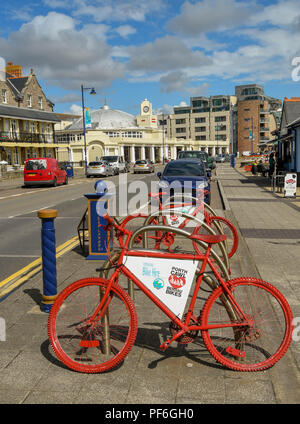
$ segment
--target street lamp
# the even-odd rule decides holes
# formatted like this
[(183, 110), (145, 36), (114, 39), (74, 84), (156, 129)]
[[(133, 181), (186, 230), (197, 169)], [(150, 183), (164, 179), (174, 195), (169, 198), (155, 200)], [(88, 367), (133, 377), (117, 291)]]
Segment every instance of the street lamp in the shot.
[(83, 87), (83, 85), (81, 85), (82, 106), (83, 122), (83, 128), (84, 140), (85, 158), (85, 176), (87, 173), (87, 154), (86, 135), (86, 129), (85, 114), (84, 95), (84, 90), (90, 90), (90, 95), (95, 95), (96, 93), (95, 89), (93, 88)]
[(162, 115), (163, 119), (162, 123), (163, 125), (163, 166), (165, 163), (165, 151), (164, 140), (165, 136), (164, 138), (165, 134), (164, 123), (164, 114)]
[(231, 105), (231, 167), (235, 168), (235, 160), (234, 143), (234, 139), (235, 135), (234, 126), (235, 125), (234, 118), (234, 112), (233, 105)]

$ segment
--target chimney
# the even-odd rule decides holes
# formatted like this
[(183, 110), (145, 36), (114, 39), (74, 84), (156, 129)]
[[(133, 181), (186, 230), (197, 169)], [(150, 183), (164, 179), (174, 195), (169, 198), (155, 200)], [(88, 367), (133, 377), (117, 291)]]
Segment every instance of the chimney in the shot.
[(13, 62), (9, 61), (11, 62), (8, 62), (6, 67), (5, 68), (6, 73), (7, 73), (11, 76), (8, 78), (18, 78), (22, 77), (22, 66), (20, 65), (13, 65)]

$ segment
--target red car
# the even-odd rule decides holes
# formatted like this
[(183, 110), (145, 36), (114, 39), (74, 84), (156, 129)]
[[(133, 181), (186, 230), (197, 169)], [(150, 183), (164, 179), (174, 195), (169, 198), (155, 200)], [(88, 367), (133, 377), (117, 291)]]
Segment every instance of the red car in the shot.
[(52, 158), (30, 158), (26, 160), (24, 168), (24, 185), (27, 186), (43, 185), (56, 186), (60, 184), (67, 184), (69, 179), (65, 170), (59, 168), (58, 164), (56, 159)]

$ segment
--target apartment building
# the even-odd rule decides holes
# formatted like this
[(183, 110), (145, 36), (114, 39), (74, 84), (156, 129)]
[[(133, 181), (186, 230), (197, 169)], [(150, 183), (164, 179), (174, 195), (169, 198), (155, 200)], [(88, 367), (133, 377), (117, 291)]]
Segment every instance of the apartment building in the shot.
[(263, 86), (256, 84), (251, 84), (249, 85), (235, 86), (235, 93), (237, 100), (237, 123), (238, 127), (237, 142), (237, 150), (241, 156), (245, 152), (257, 152), (266, 148), (271, 143), (275, 136), (271, 133), (278, 128), (279, 117), (282, 105), (282, 101), (265, 95)]
[(233, 134), (232, 127), (233, 118), (236, 102), (235, 96), (224, 95), (205, 97), (190, 97), (190, 106), (178, 107), (174, 107), (174, 113), (170, 115), (158, 115), (159, 128), (165, 127), (166, 138), (175, 138), (178, 144), (177, 151), (190, 149), (207, 151), (211, 155), (227, 153), (231, 152), (231, 146)]
[(54, 104), (48, 100), (41, 87), (33, 70), (33, 68), (28, 76), (22, 76), (22, 67), (9, 62), (6, 68), (6, 74), (4, 80), (0, 80), (0, 161), (5, 161), (10, 165), (23, 165), (25, 161), (28, 157), (56, 157), (56, 153), (59, 146), (55, 138), (54, 124), (60, 121), (53, 111)]

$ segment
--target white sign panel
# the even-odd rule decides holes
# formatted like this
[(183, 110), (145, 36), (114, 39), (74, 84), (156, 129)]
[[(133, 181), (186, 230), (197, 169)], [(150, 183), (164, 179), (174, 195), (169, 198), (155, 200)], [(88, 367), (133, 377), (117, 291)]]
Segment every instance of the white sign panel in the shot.
[(284, 184), (284, 196), (287, 197), (294, 197), (296, 196), (297, 182), (297, 174), (286, 174)]
[[(179, 228), (179, 227), (187, 218), (187, 222), (185, 226), (186, 227), (193, 227), (201, 224), (204, 220), (204, 214), (202, 210), (197, 212), (196, 215), (197, 221), (190, 218), (190, 219), (183, 216), (182, 217), (182, 213), (193, 216), (194, 211), (195, 213), (196, 206), (184, 206), (170, 209), (170, 214), (163, 214), (166, 216), (167, 224), (168, 225), (175, 228)], [(176, 215), (176, 212), (180, 213), (178, 214), (180, 215)], [(200, 219), (201, 223), (198, 221)]]
[(197, 267), (199, 261), (170, 259), (132, 256), (127, 256), (123, 258), (123, 263), (126, 267), (131, 272), (170, 310), (178, 317), (182, 318)]

